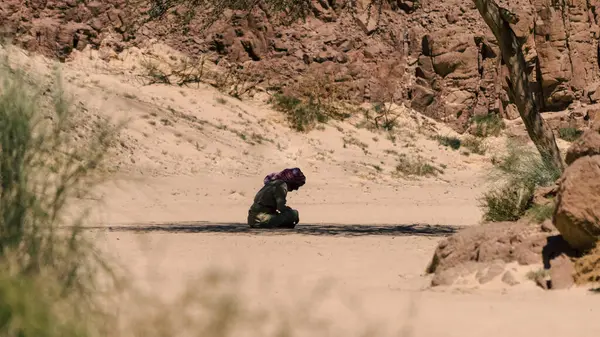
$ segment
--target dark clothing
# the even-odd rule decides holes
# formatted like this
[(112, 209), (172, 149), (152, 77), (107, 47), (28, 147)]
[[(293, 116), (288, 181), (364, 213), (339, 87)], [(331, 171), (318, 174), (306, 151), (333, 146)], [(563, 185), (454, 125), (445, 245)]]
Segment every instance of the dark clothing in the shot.
[(281, 180), (274, 180), (266, 183), (257, 193), (254, 199), (254, 203), (250, 208), (248, 214), (248, 225), (252, 227), (277, 228), (294, 228), (299, 221), (298, 211), (292, 209), (286, 205), (286, 198), (288, 190), (287, 184)]

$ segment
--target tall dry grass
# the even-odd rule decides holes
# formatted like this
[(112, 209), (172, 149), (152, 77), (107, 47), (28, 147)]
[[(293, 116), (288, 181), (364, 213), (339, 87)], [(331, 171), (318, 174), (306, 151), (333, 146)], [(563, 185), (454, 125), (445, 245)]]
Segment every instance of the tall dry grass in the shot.
[[(103, 178), (100, 169), (118, 130), (106, 122), (95, 125), (93, 134), (85, 141), (73, 138), (73, 109), (65, 97), (60, 75), (57, 69), (50, 83), (37, 78), (10, 64), (7, 52), (0, 62), (0, 190), (0, 299), (0, 336), (92, 336), (90, 313), (99, 310), (92, 297), (103, 287), (97, 282), (101, 274), (110, 275), (111, 269), (92, 244), (85, 239), (81, 227), (86, 212), (67, 221), (65, 210), (68, 203), (74, 198), (86, 196)], [(61, 225), (68, 225), (68, 229), (61, 229)]]
[(484, 220), (489, 221), (515, 221), (523, 217), (531, 206), (534, 192), (537, 187), (552, 185), (562, 174), (552, 165), (543, 161), (538, 153), (524, 145), (508, 141), (507, 154), (498, 161), (489, 178), (495, 182), (492, 188), (484, 193), (480, 201), (484, 212)]

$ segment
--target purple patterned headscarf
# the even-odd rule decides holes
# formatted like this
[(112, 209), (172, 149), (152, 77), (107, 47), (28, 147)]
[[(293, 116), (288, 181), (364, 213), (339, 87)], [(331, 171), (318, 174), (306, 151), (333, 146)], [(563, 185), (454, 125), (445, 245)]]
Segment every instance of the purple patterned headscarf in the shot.
[(264, 183), (266, 184), (274, 180), (282, 180), (288, 184), (291, 190), (296, 189), (304, 185), (306, 181), (306, 177), (299, 168), (287, 168), (280, 172), (276, 173), (272, 173), (268, 175), (264, 178)]

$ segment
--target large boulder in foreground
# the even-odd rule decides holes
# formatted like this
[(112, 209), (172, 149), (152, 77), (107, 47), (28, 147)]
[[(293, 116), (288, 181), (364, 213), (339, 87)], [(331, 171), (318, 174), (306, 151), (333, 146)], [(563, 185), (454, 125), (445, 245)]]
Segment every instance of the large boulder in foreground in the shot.
[(562, 235), (565, 240), (574, 248), (580, 251), (591, 250), (600, 238), (600, 155), (593, 156), (584, 156), (575, 160), (571, 165), (567, 167), (560, 180), (555, 213), (553, 219), (554, 225)]
[(565, 160), (567, 165), (573, 164), (577, 159), (588, 156), (595, 156), (600, 155), (600, 121), (597, 122), (572, 144), (568, 150), (566, 154), (566, 158)]
[(433, 273), (432, 285), (451, 285), (459, 278), (468, 274), (477, 273), (476, 277), (480, 283), (488, 283), (492, 278), (501, 277), (505, 279), (510, 279), (510, 275), (504, 275), (504, 265), (513, 262), (517, 262), (521, 265), (530, 265), (543, 263), (542, 251), (548, 242), (548, 237), (552, 234), (545, 231), (542, 226), (530, 224), (526, 222), (502, 222), (500, 223), (489, 223), (479, 226), (469, 227), (445, 239), (439, 244), (427, 269), (427, 273)]
[[(577, 254), (552, 226), (549, 220), (541, 225), (531, 223), (525, 219), (515, 222), (488, 223), (464, 229), (440, 242), (427, 269), (427, 273), (433, 274), (431, 286), (458, 286), (465, 285), (469, 287), (486, 284), (493, 281), (502, 283), (506, 286), (514, 286), (524, 282), (534, 282), (544, 289), (563, 289), (571, 287), (574, 283), (574, 272), (573, 259)], [(543, 269), (534, 269), (539, 265), (543, 265)], [(517, 264), (525, 268), (516, 268)], [(529, 270), (526, 275), (522, 273)]]
[(553, 223), (563, 237), (573, 248), (583, 252), (593, 248), (600, 237), (600, 123), (594, 123), (568, 150), (566, 156), (566, 162), (568, 166), (563, 173), (558, 183), (559, 187), (556, 200), (556, 208), (553, 219)]
[(507, 263), (516, 261), (523, 265), (542, 262), (541, 254), (549, 233), (542, 231), (540, 226), (526, 224), (525, 222), (501, 222), (499, 223), (491, 223), (467, 228), (443, 240), (438, 246), (427, 271), (431, 273), (452, 268), (468, 261), (486, 263), (501, 260)]

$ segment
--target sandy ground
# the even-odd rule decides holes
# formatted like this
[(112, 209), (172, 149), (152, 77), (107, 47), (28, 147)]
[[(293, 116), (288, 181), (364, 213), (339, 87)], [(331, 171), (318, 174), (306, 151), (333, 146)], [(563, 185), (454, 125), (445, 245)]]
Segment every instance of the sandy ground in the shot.
[[(483, 288), (427, 289), (428, 278), (421, 275), (440, 237), (412, 235), (363, 235), (351, 237), (288, 234), (274, 236), (270, 235), (187, 233), (168, 233), (136, 234), (120, 232), (116, 233), (104, 233), (105, 244), (150, 291), (166, 296), (175, 296), (178, 291), (183, 291), (182, 281), (203, 272), (212, 267), (240, 272), (243, 278), (242, 292), (251, 303), (262, 309), (281, 311), (280, 305), (296, 314), (295, 310), (333, 323), (334, 336), (356, 336), (375, 325), (378, 330), (368, 336), (539, 336), (576, 333), (582, 336), (597, 336), (600, 326), (597, 320), (597, 298), (583, 290), (544, 292), (530, 283), (510, 288), (498, 282)], [(328, 285), (329, 292), (315, 296), (312, 291)], [(295, 308), (308, 299), (309, 308)]]
[[(133, 50), (105, 63), (94, 50), (78, 54), (62, 68), (68, 91), (91, 119), (100, 116), (129, 120), (114, 155), (115, 181), (99, 188), (99, 199), (87, 202), (94, 207), (92, 226), (103, 227), (92, 231), (98, 246), (111, 255), (130, 273), (132, 282), (165, 299), (174, 298), (193, 278), (214, 268), (239, 273), (243, 278), (239, 296), (254, 306), (281, 314), (289, 308), (298, 320), (308, 314), (332, 322), (332, 336), (357, 336), (366, 331), (368, 336), (529, 336), (558, 335), (597, 336), (599, 332), (597, 298), (585, 289), (544, 292), (525, 280), (514, 288), (497, 281), (487, 285), (430, 289), (424, 270), (439, 240), (461, 227), (477, 225), (482, 217), (477, 200), (486, 187), (485, 174), (490, 165), (490, 157), (503, 150), (503, 139), (489, 139), (488, 155), (468, 155), (441, 146), (429, 136), (453, 132), (404, 108), (394, 143), (385, 132), (376, 132), (360, 127), (360, 121), (336, 122), (304, 135), (289, 131), (279, 113), (256, 101), (242, 101), (222, 95), (210, 87), (146, 86), (142, 84), (140, 63), (145, 55), (178, 56), (163, 46), (155, 45), (142, 50)], [(301, 224), (297, 230), (272, 233), (249, 231), (243, 224), (248, 208), (265, 175), (289, 166), (300, 166), (307, 175), (307, 186), (289, 195), (289, 205), (300, 210)], [(413, 158), (420, 156), (445, 172), (437, 177), (403, 178), (394, 175), (398, 152)], [(19, 52), (18, 60), (34, 71), (47, 71), (51, 64), (46, 60)], [(325, 284), (329, 286), (327, 294), (311, 293)], [(300, 306), (305, 301), (319, 308)], [(150, 224), (162, 226), (151, 231)]]

